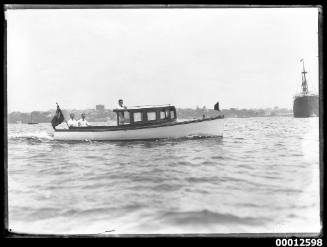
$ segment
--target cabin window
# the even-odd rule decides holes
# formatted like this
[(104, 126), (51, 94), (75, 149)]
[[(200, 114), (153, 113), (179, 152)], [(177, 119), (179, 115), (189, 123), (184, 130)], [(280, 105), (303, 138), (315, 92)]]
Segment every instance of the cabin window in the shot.
[(119, 123), (119, 125), (128, 124), (130, 123), (130, 114), (131, 113), (122, 111), (118, 113)]
[(134, 122), (138, 122), (142, 121), (142, 116), (141, 112), (136, 112), (133, 114), (134, 120)]
[(147, 117), (148, 121), (156, 120), (156, 112), (147, 112)]
[(166, 118), (169, 118), (169, 110), (167, 110), (169, 109), (165, 110), (166, 114)]
[(175, 113), (172, 109), (170, 112), (171, 119), (174, 119), (175, 117)]
[(166, 118), (166, 114), (165, 111), (160, 111), (160, 119), (165, 119)]
[(124, 112), (125, 124), (129, 124), (130, 122), (130, 113), (128, 112)]

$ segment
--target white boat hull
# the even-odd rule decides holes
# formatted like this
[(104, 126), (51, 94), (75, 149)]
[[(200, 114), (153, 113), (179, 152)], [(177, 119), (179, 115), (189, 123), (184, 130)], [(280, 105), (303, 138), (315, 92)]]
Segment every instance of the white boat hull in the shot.
[(76, 131), (64, 130), (66, 131), (55, 131), (54, 136), (54, 140), (70, 140), (74, 141), (83, 140), (94, 140), (109, 141), (132, 140), (160, 139), (165, 138), (179, 138), (191, 136), (199, 136), (203, 137), (212, 136), (223, 136), (224, 122), (224, 118), (218, 118), (214, 119), (209, 119), (193, 122), (195, 121), (184, 122), (176, 124), (157, 127), (150, 127), (134, 129), (118, 130)]

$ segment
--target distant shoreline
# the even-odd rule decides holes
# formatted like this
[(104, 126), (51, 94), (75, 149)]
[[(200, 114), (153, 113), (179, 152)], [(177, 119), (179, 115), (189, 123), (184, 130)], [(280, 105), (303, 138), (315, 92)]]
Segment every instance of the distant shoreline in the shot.
[[(284, 108), (274, 107), (276, 108), (254, 109), (236, 109), (238, 108), (222, 109), (219, 114), (223, 115), (227, 118), (234, 118), (257, 117), (286, 116), (293, 116), (292, 110)], [(55, 110), (51, 110), (47, 111), (33, 111), (29, 113), (19, 112), (12, 112), (7, 115), (8, 123), (27, 123), (31, 121), (39, 123), (46, 123), (50, 122), (55, 113)], [(81, 113), (85, 111), (88, 121), (93, 122), (106, 122), (110, 120), (112, 121), (116, 120), (116, 114), (110, 109), (106, 109), (98, 110), (94, 109), (76, 110), (67, 110), (61, 109), (66, 119), (69, 119), (69, 115), (72, 111), (78, 120)], [(217, 115), (217, 111), (203, 107), (199, 108), (194, 109), (190, 108), (177, 108), (177, 114), (178, 118), (183, 119), (202, 118), (204, 114), (204, 116), (209, 117)]]

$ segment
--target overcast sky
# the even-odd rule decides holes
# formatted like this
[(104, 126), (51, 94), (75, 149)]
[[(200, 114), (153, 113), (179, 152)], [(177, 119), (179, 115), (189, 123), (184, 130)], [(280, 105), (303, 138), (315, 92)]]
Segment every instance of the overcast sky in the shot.
[(92, 9), (54, 10), (6, 10), (7, 21), (8, 111), (19, 111), (46, 110), (55, 108), (55, 102), (59, 103), (62, 109), (87, 109), (94, 108), (96, 104), (103, 104), (108, 108), (115, 107), (118, 99), (122, 97), (127, 105), (173, 104), (177, 107), (193, 107), (206, 105), (210, 109), (219, 100), (222, 109), (232, 108), (249, 108), (282, 107), (291, 108), (294, 94), (300, 91), (302, 66), (299, 59), (304, 58), (308, 74), (309, 90), (318, 92), (318, 8), (231, 9)]

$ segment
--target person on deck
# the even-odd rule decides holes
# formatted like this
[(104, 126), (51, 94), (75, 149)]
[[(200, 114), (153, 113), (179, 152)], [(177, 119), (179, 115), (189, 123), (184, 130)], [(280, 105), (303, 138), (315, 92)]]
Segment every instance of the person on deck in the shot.
[(75, 117), (74, 113), (70, 113), (70, 118), (67, 123), (69, 128), (72, 127), (77, 127), (78, 125), (77, 119), (76, 121), (74, 118)]
[[(125, 124), (125, 119), (124, 112), (119, 112), (119, 124)], [(121, 99), (119, 99), (117, 109), (127, 109), (127, 107), (123, 104), (123, 100)]]
[(82, 113), (81, 116), (81, 118), (78, 122), (78, 126), (81, 127), (85, 127), (90, 126), (88, 122), (85, 118), (85, 113)]
[(123, 104), (123, 100), (121, 99), (119, 99), (117, 109), (127, 109), (127, 107)]

